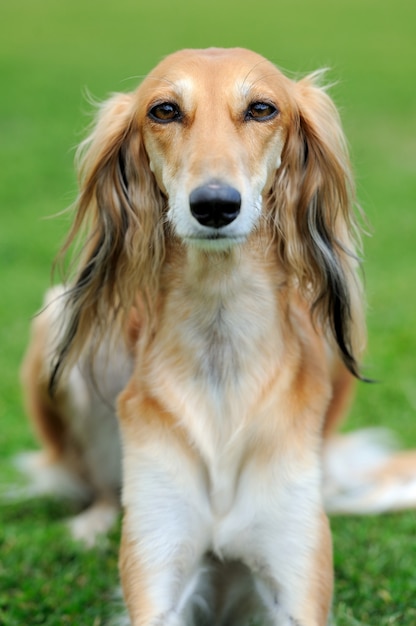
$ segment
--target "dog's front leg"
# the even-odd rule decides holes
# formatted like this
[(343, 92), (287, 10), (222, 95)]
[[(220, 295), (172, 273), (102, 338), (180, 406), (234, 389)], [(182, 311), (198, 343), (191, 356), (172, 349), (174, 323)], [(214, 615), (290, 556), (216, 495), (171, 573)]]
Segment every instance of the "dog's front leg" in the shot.
[[(130, 394), (124, 393), (119, 406), (123, 446), (124, 467), (123, 494), (124, 515), (120, 559), (120, 568), (123, 592), (133, 626), (182, 626), (190, 624), (202, 623), (203, 619), (195, 616), (191, 607), (203, 574), (201, 563), (207, 548), (207, 536), (208, 512), (204, 472), (179, 427), (173, 427), (166, 415), (161, 416), (155, 405), (139, 405)], [(200, 600), (198, 610), (203, 611)]]
[[(312, 463), (300, 473), (296, 470), (293, 455), (283, 453), (267, 468), (260, 466), (261, 472), (251, 470), (242, 473), (234, 509), (224, 521), (219, 539), (229, 552), (230, 556), (245, 563), (252, 572), (261, 603), (268, 617), (265, 623), (275, 626), (326, 626), (330, 610), (332, 595), (332, 545), (328, 521), (321, 507), (319, 471)], [(239, 614), (238, 602), (234, 611)]]
[[(269, 550), (259, 557), (263, 568), (258, 573), (259, 590), (268, 608), (273, 626), (327, 626), (329, 618), (332, 596), (333, 581), (332, 560), (332, 545), (328, 521), (323, 511), (302, 511), (305, 502), (300, 501), (297, 505), (300, 515), (298, 519), (288, 510), (287, 526), (280, 519), (270, 537)], [(266, 538), (265, 547), (269, 543)]]

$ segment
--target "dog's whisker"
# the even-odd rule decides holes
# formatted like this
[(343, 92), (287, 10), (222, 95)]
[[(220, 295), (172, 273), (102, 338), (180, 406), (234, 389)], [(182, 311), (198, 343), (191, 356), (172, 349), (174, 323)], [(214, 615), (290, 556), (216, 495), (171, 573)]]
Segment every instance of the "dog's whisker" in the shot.
[(261, 59), (250, 68), (250, 69), (244, 77), (244, 78), (242, 82), (242, 87), (244, 88), (246, 85), (246, 83), (250, 74), (258, 68), (258, 66), (266, 62), (266, 60), (265, 59)]

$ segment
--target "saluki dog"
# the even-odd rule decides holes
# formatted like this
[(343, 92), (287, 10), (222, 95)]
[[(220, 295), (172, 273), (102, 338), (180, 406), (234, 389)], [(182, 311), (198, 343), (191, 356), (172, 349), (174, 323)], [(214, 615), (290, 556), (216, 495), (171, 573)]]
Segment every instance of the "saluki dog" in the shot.
[[(36, 459), (40, 474), (51, 466), (70, 491), (93, 501), (91, 507), (71, 521), (73, 533), (89, 542), (110, 526), (117, 512), (120, 485), (124, 512), (120, 558), (122, 589), (133, 626), (174, 626), (210, 624), (247, 624), (251, 618), (275, 626), (325, 626), (329, 618), (333, 583), (331, 541), (323, 494), (331, 492), (340, 509), (349, 507), (324, 470), (332, 464), (327, 443), (344, 413), (356, 378), (362, 378), (360, 364), (366, 341), (363, 296), (358, 274), (359, 231), (355, 215), (354, 185), (344, 136), (335, 106), (321, 84), (321, 71), (294, 82), (257, 53), (241, 49), (182, 50), (164, 59), (132, 93), (115, 94), (100, 107), (95, 126), (79, 151), (80, 190), (75, 218), (66, 249), (81, 235), (83, 244), (73, 276), (65, 286), (49, 291), (43, 312), (35, 320), (33, 337), (22, 369), (27, 406), (45, 446), (45, 456)], [(357, 510), (376, 508), (373, 472)]]

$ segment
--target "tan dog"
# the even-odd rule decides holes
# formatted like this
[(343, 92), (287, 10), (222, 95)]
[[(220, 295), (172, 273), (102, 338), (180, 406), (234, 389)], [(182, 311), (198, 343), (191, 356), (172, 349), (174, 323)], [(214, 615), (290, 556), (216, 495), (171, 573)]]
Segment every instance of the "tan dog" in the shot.
[[(39, 341), (34, 340), (23, 372), (31, 400), (29, 408), (41, 424), (49, 411), (53, 423), (58, 412), (66, 434), (54, 454), (61, 459), (87, 423), (91, 431), (76, 451), (83, 459), (83, 476), (98, 504), (113, 507), (119, 478), (104, 459), (117, 441), (112, 407), (119, 390), (130, 380), (117, 402), (123, 453), (123, 495), (124, 515), (120, 565), (125, 598), (133, 626), (181, 626), (185, 624), (244, 624), (253, 616), (276, 626), (325, 626), (332, 598), (331, 538), (322, 500), (323, 442), (344, 413), (365, 341), (362, 297), (357, 271), (353, 181), (337, 111), (324, 89), (318, 86), (319, 73), (294, 83), (262, 57), (245, 49), (183, 50), (164, 59), (132, 94), (116, 94), (102, 106), (95, 129), (81, 148), (81, 188), (76, 219), (69, 242), (85, 224), (89, 232), (72, 286), (40, 315)], [(93, 538), (97, 530), (93, 513), (78, 534)], [(72, 409), (81, 387), (91, 409)], [(41, 338), (62, 317), (53, 339)], [(57, 440), (54, 426), (47, 433), (48, 442)], [(66, 456), (69, 472), (80, 467)], [(41, 397), (45, 404), (39, 409), (33, 399)], [(47, 392), (47, 379), (51, 373), (51, 397)], [(96, 449), (107, 450), (99, 460)]]

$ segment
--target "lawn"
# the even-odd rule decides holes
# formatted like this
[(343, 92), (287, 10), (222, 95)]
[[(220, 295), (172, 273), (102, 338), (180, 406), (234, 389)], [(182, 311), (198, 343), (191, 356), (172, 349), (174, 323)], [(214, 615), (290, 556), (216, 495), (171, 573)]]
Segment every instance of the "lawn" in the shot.
[[(372, 236), (365, 239), (365, 270), (369, 307), (369, 346), (365, 372), (380, 382), (373, 385), (360, 384), (347, 428), (381, 424), (395, 429), (405, 447), (416, 446), (416, 270), (414, 241), (416, 232), (416, 47), (415, 40), (416, 6), (407, 0), (303, 0), (264, 0), (260, 5), (244, 0), (146, 3), (142, 0), (96, 1), (17, 0), (3, 4), (0, 14), (0, 203), (1, 207), (0, 260), (2, 295), (0, 302), (0, 489), (20, 480), (10, 461), (16, 452), (37, 447), (22, 410), (17, 372), (27, 338), (30, 317), (40, 305), (43, 290), (50, 284), (50, 267), (70, 222), (69, 215), (58, 215), (76, 196), (76, 181), (72, 165), (74, 149), (90, 119), (86, 91), (101, 99), (111, 91), (131, 89), (165, 54), (182, 47), (241, 46), (253, 48), (296, 75), (324, 66), (330, 68), (329, 80), (336, 83), (331, 92), (341, 110), (356, 172), (360, 202), (370, 219)], [(117, 581), (117, 528), (108, 541), (87, 554), (69, 540), (59, 521), (71, 512), (68, 504), (47, 499), (0, 505), (0, 623), (9, 626), (73, 624), (77, 626), (105, 624), (113, 609), (113, 591)], [(338, 626), (416, 625), (416, 521), (414, 512), (378, 517), (333, 519), (336, 580), (334, 612)]]

